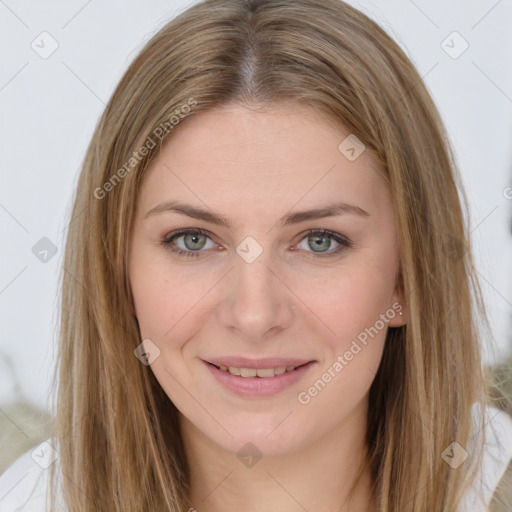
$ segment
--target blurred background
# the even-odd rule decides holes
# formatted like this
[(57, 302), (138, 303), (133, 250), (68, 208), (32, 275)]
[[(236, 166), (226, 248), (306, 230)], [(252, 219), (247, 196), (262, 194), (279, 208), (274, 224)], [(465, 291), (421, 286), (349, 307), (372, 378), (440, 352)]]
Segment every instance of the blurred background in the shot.
[[(3, 54), (0, 66), (0, 130), (1, 152), (0, 224), (2, 243), (0, 274), (0, 305), (2, 328), (0, 334), (0, 473), (20, 454), (46, 438), (52, 411), (50, 389), (58, 327), (59, 276), (73, 192), (84, 154), (98, 119), (122, 74), (146, 41), (170, 19), (193, 3), (186, 1), (82, 0), (52, 1), (0, 0), (0, 38)], [(512, 345), (512, 65), (512, 0), (480, 0), (476, 2), (432, 0), (389, 0), (385, 2), (352, 0), (348, 2), (374, 19), (402, 46), (419, 70), (441, 112), (454, 147), (471, 206), (471, 229), (477, 265), (493, 330), (493, 338), (485, 347), (485, 361), (502, 380), (511, 379), (500, 366), (511, 355)]]

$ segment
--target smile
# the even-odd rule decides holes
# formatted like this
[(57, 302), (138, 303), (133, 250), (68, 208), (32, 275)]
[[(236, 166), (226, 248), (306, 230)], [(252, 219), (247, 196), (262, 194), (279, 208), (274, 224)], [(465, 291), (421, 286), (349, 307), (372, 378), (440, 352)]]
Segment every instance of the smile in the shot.
[(235, 375), (247, 378), (253, 378), (257, 377), (264, 378), (272, 377), (283, 374), (287, 372), (295, 370), (296, 368), (295, 366), (291, 366), (287, 367), (282, 366), (274, 368), (260, 368), (262, 369), (250, 368), (238, 367), (222, 365), (218, 366), (216, 365), (212, 365), (220, 370)]
[(306, 362), (295, 359), (295, 365), (284, 366), (273, 366), (277, 361), (269, 365), (270, 361), (253, 363), (254, 367), (228, 365), (216, 360), (217, 364), (205, 361), (203, 363), (218, 384), (226, 391), (245, 398), (263, 398), (278, 394), (286, 389), (298, 384), (317, 362), (315, 361)]

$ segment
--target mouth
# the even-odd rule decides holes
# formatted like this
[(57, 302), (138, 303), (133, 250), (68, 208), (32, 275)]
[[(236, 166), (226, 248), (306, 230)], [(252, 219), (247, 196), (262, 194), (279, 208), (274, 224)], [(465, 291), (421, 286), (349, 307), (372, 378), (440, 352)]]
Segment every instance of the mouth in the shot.
[(270, 378), (281, 375), (288, 372), (291, 372), (305, 365), (309, 364), (310, 362), (299, 365), (281, 366), (266, 368), (242, 367), (238, 367), (229, 365), (217, 365), (207, 362), (212, 366), (219, 370), (236, 376), (240, 376), (244, 378)]
[(245, 398), (262, 398), (277, 394), (299, 382), (310, 370), (317, 361), (272, 359), (252, 361), (244, 360), (242, 366), (239, 358), (235, 359), (231, 358), (229, 361), (223, 360), (208, 361), (202, 360), (206, 367), (223, 389)]

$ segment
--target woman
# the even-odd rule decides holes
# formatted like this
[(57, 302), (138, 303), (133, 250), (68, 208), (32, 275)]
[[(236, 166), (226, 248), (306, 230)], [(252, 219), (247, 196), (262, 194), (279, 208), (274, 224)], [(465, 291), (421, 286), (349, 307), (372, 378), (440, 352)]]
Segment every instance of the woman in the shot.
[(57, 415), (54, 436), (36, 453), (52, 473), (53, 493), (63, 510), (247, 510), (426, 511), (485, 510), (511, 456), (512, 420), (488, 407), (474, 306), (484, 313), (471, 255), (466, 204), (457, 171), (440, 117), (417, 71), (395, 42), (369, 18), (339, 0), (254, 1), (208, 0), (187, 10), (155, 34), (126, 72), (104, 112), (89, 148), (77, 189), (64, 264)]

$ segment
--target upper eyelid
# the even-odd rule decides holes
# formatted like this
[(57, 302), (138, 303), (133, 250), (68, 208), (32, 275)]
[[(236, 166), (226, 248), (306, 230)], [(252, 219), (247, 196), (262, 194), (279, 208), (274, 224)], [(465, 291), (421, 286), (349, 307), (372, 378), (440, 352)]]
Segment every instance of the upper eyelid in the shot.
[[(183, 228), (171, 232), (164, 236), (163, 240), (168, 243), (171, 243), (171, 240), (176, 239), (191, 233), (198, 233), (206, 235), (209, 238), (215, 243), (217, 243), (213, 234), (206, 229), (198, 228)], [(298, 243), (301, 241), (307, 236), (311, 234), (318, 233), (333, 239), (338, 243), (341, 243), (335, 239), (340, 237), (348, 245), (352, 243), (345, 235), (328, 230), (324, 228), (316, 228), (312, 229), (306, 230), (296, 235), (297, 241), (294, 243)], [(198, 253), (203, 251), (194, 251)]]

